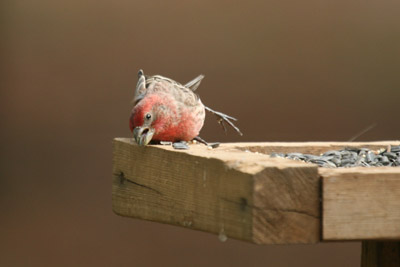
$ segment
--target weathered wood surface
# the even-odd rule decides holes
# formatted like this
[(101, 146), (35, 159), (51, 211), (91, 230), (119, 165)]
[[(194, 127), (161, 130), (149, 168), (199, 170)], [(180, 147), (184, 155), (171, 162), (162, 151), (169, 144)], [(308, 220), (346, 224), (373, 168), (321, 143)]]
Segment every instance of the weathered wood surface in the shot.
[(116, 214), (177, 225), (261, 244), (314, 243), (320, 240), (320, 184), (316, 166), (284, 159), (272, 158), (264, 154), (247, 152), (237, 149), (235, 144), (223, 144), (218, 149), (210, 150), (203, 145), (191, 145), (189, 150), (178, 151), (166, 146), (155, 146), (139, 147), (129, 139), (114, 139), (114, 153), (113, 208)]
[[(114, 141), (113, 176), (113, 210), (120, 215), (176, 225), (229, 237), (261, 244), (315, 243), (321, 241), (321, 175), (329, 174), (331, 170), (326, 170), (312, 164), (278, 158), (272, 158), (267, 155), (273, 152), (296, 152), (317, 154), (334, 149), (339, 149), (349, 146), (376, 149), (384, 148), (390, 145), (399, 145), (400, 141), (394, 141), (359, 143), (336, 142), (282, 143), (242, 143), (222, 144), (219, 148), (211, 150), (203, 145), (191, 145), (189, 150), (180, 151), (167, 146), (155, 146), (139, 147), (130, 139), (117, 137)], [(328, 236), (326, 240), (339, 240)], [(341, 172), (348, 173), (351, 167)], [(369, 168), (364, 171), (368, 172), (373, 168)]]
[(400, 266), (400, 241), (362, 241), (362, 250), (361, 267), (396, 267)]
[(400, 240), (400, 168), (396, 167), (385, 167), (367, 168), (357, 167), (359, 168), (329, 169), (320, 169), (323, 181), (323, 240), (362, 240), (395, 239)]

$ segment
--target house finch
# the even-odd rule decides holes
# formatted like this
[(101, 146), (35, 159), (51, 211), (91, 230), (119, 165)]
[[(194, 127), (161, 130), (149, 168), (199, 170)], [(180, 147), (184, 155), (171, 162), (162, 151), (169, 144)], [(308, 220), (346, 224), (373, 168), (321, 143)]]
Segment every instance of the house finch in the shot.
[(197, 140), (208, 145), (205, 141), (198, 136), (200, 131), (203, 126), (205, 118), (205, 110), (209, 111), (217, 116), (221, 125), (225, 128), (224, 122), (228, 124), (241, 134), (240, 130), (229, 120), (237, 120), (225, 114), (213, 110), (203, 105), (200, 99), (194, 92), (198, 87), (204, 76), (200, 75), (191, 81), (184, 85), (165, 77), (157, 75), (151, 76), (146, 76), (141, 69), (138, 74), (138, 80), (133, 101), (134, 105), (130, 117), (130, 128), (133, 133), (134, 138), (139, 145), (146, 145), (151, 141), (155, 142), (164, 141), (176, 142), (183, 141)]

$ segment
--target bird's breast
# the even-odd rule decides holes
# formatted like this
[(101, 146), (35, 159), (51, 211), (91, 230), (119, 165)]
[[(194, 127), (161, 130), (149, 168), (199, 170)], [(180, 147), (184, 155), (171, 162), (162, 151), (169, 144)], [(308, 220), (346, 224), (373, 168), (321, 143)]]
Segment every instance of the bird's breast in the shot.
[(169, 118), (165, 126), (159, 131), (154, 135), (153, 140), (160, 141), (189, 141), (198, 135), (200, 131), (204, 124), (205, 116), (205, 112), (204, 107), (201, 103), (195, 107), (181, 107), (174, 117)]

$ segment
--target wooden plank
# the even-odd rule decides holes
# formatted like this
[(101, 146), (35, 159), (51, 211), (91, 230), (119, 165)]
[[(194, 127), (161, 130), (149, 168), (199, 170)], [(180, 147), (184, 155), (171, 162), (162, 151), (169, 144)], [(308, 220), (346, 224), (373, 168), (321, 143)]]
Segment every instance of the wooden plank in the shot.
[[(330, 170), (318, 169), (316, 165), (277, 158), (271, 158), (265, 154), (276, 152), (295, 152), (319, 154), (331, 149), (340, 149), (348, 146), (375, 149), (385, 148), (391, 145), (400, 145), (400, 141), (366, 142), (359, 143), (351, 142), (265, 143), (244, 143), (224, 144), (218, 149), (210, 150), (202, 145), (192, 145), (188, 151), (179, 151), (166, 146), (156, 146), (138, 147), (130, 139), (118, 138), (114, 140), (113, 189), (113, 208), (116, 213), (121, 215), (177, 225), (192, 229), (201, 230), (220, 235), (223, 240), (225, 236), (262, 244), (314, 243), (320, 240), (320, 231), (321, 227), (320, 202), (321, 193), (319, 177), (352, 176), (356, 172), (361, 177), (368, 177), (372, 169), (351, 168)], [(347, 240), (360, 239), (365, 236), (331, 236), (324, 234), (325, 240)], [(388, 238), (380, 232), (367, 238), (373, 239), (383, 237)], [(343, 207), (343, 200), (338, 199), (338, 205)], [(356, 218), (351, 212), (345, 216)], [(380, 178), (383, 174), (376, 173), (377, 169), (373, 171)], [(386, 168), (379, 168), (386, 175)], [(324, 224), (324, 230), (329, 231), (329, 222), (327, 228)], [(392, 231), (389, 238), (395, 238)], [(399, 208), (394, 203), (391, 208)], [(395, 212), (388, 217), (397, 216)], [(385, 203), (386, 199), (379, 202)]]
[(362, 241), (362, 250), (361, 267), (396, 267), (400, 266), (400, 242), (392, 241), (393, 242), (387, 241)]
[(245, 143), (240, 143), (232, 144), (238, 149), (261, 153), (265, 154), (278, 153), (289, 153), (293, 152), (313, 154), (318, 155), (327, 151), (332, 150), (338, 150), (342, 149), (346, 147), (352, 147), (365, 148), (373, 150), (379, 150), (377, 149), (387, 148), (390, 146), (396, 146), (400, 145), (400, 141), (396, 140), (397, 141), (388, 141), (366, 142), (275, 142)]
[(323, 178), (323, 240), (372, 240), (389, 239), (400, 240), (400, 168), (396, 167), (360, 168), (328, 169), (320, 169), (320, 173)]
[(223, 144), (217, 149), (209, 150), (203, 145), (191, 145), (189, 150), (179, 151), (166, 146), (155, 146), (139, 147), (129, 139), (117, 138), (114, 142), (113, 174), (113, 210), (120, 215), (176, 225), (217, 234), (222, 238), (226, 237), (239, 239), (261, 244), (314, 243), (320, 241), (320, 179), (315, 165), (278, 158), (271, 158), (265, 154), (245, 152), (238, 144)]

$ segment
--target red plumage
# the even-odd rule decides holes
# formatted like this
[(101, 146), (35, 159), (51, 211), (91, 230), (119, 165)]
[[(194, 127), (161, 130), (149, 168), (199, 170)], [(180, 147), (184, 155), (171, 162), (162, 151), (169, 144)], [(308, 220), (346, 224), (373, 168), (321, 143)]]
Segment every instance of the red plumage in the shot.
[[(217, 116), (221, 125), (225, 127), (223, 123), (226, 122), (231, 126), (240, 134), (240, 130), (229, 120), (237, 120), (225, 114), (213, 110), (204, 106), (199, 97), (194, 93), (204, 76), (200, 75), (188, 83), (183, 85), (175, 81), (159, 75), (149, 76), (145, 76), (141, 69), (138, 74), (139, 78), (136, 88), (134, 99), (134, 106), (131, 112), (130, 121), (130, 128), (134, 135), (136, 142), (140, 145), (146, 145), (151, 141), (169, 141), (173, 142), (182, 141), (189, 141), (197, 137), (204, 123), (206, 109)], [(202, 141), (207, 144), (203, 139)]]
[(189, 141), (196, 137), (204, 124), (205, 114), (205, 108), (198, 96), (190, 89), (170, 79), (160, 76), (145, 76), (139, 72), (139, 79), (134, 99), (135, 105), (132, 110), (130, 120), (130, 128), (132, 132), (137, 127), (147, 127), (155, 130), (150, 140), (157, 141)]

